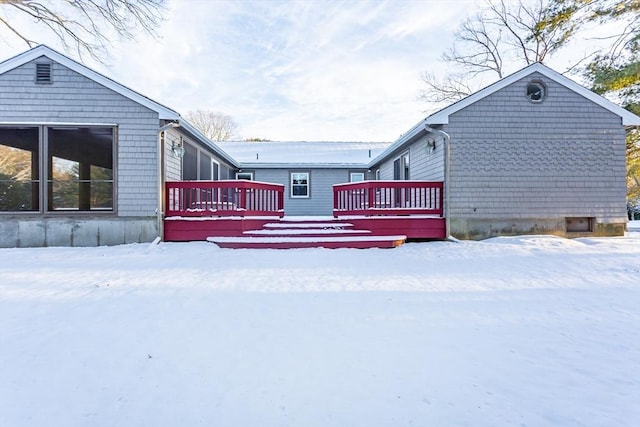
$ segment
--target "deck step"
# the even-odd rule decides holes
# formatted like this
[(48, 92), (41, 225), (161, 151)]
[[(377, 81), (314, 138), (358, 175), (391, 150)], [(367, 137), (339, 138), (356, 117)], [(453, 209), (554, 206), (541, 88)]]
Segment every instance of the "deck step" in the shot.
[(275, 223), (270, 223), (264, 224), (263, 228), (272, 229), (279, 229), (283, 228), (290, 229), (343, 229), (352, 228), (354, 224), (339, 222), (318, 222), (306, 221), (302, 222), (286, 221)]
[(323, 228), (316, 229), (302, 228), (266, 228), (264, 229), (250, 230), (242, 232), (244, 235), (257, 236), (303, 236), (312, 237), (331, 235), (371, 235), (371, 230), (355, 229)]
[(222, 248), (243, 248), (247, 249), (256, 248), (284, 249), (303, 248), (357, 248), (361, 249), (370, 248), (393, 248), (402, 245), (406, 239), (406, 235), (382, 236), (325, 236), (321, 237), (305, 236), (289, 236), (241, 237), (208, 237), (207, 241), (214, 243)]

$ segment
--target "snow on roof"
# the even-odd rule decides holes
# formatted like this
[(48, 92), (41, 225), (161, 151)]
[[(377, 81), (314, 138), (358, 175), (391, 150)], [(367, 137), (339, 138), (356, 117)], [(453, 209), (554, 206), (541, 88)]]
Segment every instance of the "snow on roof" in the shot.
[(252, 166), (257, 167), (272, 167), (296, 165), (296, 166), (309, 165), (316, 167), (345, 166), (349, 165), (365, 167), (374, 158), (388, 147), (390, 143), (382, 142), (310, 142), (306, 141), (286, 142), (232, 142), (226, 141), (217, 143), (223, 150), (241, 163), (246, 167)]

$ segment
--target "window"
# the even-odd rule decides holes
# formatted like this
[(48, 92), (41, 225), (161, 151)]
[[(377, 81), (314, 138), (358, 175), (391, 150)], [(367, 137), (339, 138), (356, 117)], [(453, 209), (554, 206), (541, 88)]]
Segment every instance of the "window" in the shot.
[[(48, 211), (112, 211), (114, 207), (114, 151), (115, 129), (111, 127), (61, 127), (34, 126), (30, 127), (0, 127), (0, 211), (8, 212), (21, 211), (42, 211), (44, 205)], [(46, 181), (42, 182), (41, 173), (46, 177)]]
[(183, 146), (185, 150), (184, 155), (182, 161), (182, 179), (185, 181), (194, 180), (198, 180), (198, 150), (193, 146), (183, 142)]
[(236, 172), (236, 179), (241, 180), (253, 180), (253, 173), (251, 172)]
[(0, 128), (0, 211), (39, 211), (40, 162), (39, 141), (39, 131), (38, 127), (26, 128)]
[(398, 158), (394, 162), (394, 180), (410, 180), (410, 169), (409, 152), (403, 154)]
[(593, 232), (593, 224), (595, 219), (591, 217), (573, 217), (571, 218), (565, 218), (566, 224), (566, 232)]
[(538, 103), (543, 101), (546, 95), (546, 88), (541, 82), (537, 81), (533, 81), (527, 84), (526, 91), (526, 95), (530, 101)]
[(364, 181), (365, 179), (365, 174), (362, 172), (351, 172), (350, 175), (350, 182), (357, 182)]
[(54, 128), (47, 128), (48, 154), (48, 172), (47, 176), (48, 210), (52, 211), (61, 210), (74, 210), (85, 211), (113, 209), (113, 129), (108, 127), (84, 128)]
[(291, 182), (291, 198), (309, 198), (309, 172), (293, 172), (290, 174)]
[(212, 159), (211, 160), (211, 179), (214, 180), (219, 180), (220, 178), (220, 170), (219, 163)]

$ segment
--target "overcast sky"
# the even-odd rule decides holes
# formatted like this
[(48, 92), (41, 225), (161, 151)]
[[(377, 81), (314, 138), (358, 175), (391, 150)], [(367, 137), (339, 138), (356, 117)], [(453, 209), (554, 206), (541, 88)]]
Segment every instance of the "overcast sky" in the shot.
[[(159, 29), (160, 39), (142, 35), (136, 42), (115, 41), (107, 66), (86, 59), (86, 64), (117, 81), (185, 115), (189, 110), (208, 109), (229, 114), (238, 124), (241, 138), (259, 137), (282, 140), (393, 141), (424, 117), (428, 106), (418, 100), (422, 72), (428, 70), (440, 74), (445, 69), (439, 59), (443, 51), (452, 45), (454, 32), (466, 17), (476, 12), (483, 3), (479, 0), (301, 1), (265, 1), (168, 0), (165, 23)], [(0, 61), (27, 49), (23, 43), (0, 44)], [(55, 39), (44, 42), (55, 49), (62, 49)]]

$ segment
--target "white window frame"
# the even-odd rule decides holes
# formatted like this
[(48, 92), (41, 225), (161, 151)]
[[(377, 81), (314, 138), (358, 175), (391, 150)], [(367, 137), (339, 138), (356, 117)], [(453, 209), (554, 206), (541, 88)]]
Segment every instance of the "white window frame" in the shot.
[[(254, 180), (254, 176), (253, 172), (236, 172), (235, 175), (235, 179), (238, 180), (242, 179), (243, 180), (248, 180), (252, 181)], [(243, 175), (248, 177), (240, 177), (243, 176)]]
[[(394, 180), (410, 180), (411, 172), (411, 167), (410, 152), (406, 151), (398, 157), (394, 159)], [(396, 162), (398, 162), (399, 169), (398, 170), (399, 176), (396, 177)]]
[[(211, 166), (210, 164), (211, 170), (211, 174), (212, 180), (220, 180), (220, 163), (217, 161), (212, 157), (211, 158)], [(214, 164), (217, 165), (217, 172), (218, 170), (217, 176), (214, 177)]]
[[(290, 171), (290, 198), (310, 198), (310, 172), (306, 171)], [(294, 195), (294, 185), (299, 186), (305, 185), (306, 189), (306, 195)], [(294, 175), (306, 175), (306, 185), (302, 184), (294, 184)]]
[[(366, 177), (364, 172), (350, 172), (350, 182), (358, 182), (365, 181), (365, 179)], [(363, 177), (360, 179), (354, 179), (354, 175), (355, 177), (357, 175)]]

